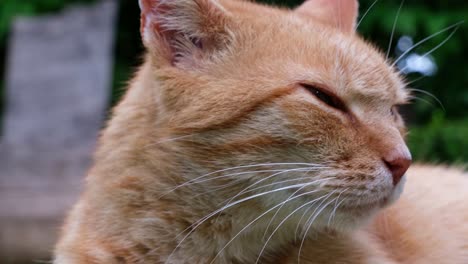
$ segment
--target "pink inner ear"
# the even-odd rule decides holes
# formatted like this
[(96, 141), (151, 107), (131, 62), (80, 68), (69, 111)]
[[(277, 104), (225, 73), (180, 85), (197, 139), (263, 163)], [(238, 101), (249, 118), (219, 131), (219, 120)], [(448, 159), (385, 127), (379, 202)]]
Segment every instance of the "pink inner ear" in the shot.
[(139, 0), (139, 5), (142, 13), (146, 13), (151, 12), (152, 8), (153, 10), (159, 2), (159, 0)]
[(142, 17), (155, 17), (159, 15), (163, 14), (167, 12), (167, 7), (168, 7), (165, 3), (164, 5), (164, 0), (139, 0), (139, 4), (141, 12)]
[(296, 9), (297, 13), (313, 18), (340, 29), (345, 32), (355, 32), (355, 26), (358, 14), (358, 4), (357, 0), (308, 0)]
[[(145, 36), (144, 32), (147, 30), (153, 31), (161, 34), (161, 26), (157, 18), (160, 17), (167, 12), (167, 6), (161, 2), (165, 0), (139, 0), (139, 4), (141, 11), (141, 19), (140, 30), (143, 37)], [(166, 33), (162, 35), (167, 35), (167, 31)]]

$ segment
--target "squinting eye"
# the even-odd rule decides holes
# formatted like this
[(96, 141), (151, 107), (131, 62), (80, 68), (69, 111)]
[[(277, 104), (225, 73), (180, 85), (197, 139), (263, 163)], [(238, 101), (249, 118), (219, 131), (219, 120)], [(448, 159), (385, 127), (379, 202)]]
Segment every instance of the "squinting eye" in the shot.
[(317, 98), (329, 106), (338, 110), (345, 112), (347, 112), (347, 109), (343, 102), (337, 97), (327, 92), (322, 89), (312, 85), (306, 84), (300, 84)]

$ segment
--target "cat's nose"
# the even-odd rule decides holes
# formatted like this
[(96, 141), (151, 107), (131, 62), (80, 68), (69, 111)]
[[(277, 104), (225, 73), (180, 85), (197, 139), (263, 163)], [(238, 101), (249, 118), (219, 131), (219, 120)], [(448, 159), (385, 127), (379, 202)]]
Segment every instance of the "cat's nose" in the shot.
[(391, 173), (392, 175), (394, 185), (397, 185), (405, 173), (408, 169), (412, 161), (411, 155), (409, 151), (406, 146), (398, 151), (398, 149), (394, 150), (384, 157), (383, 160), (385, 164)]

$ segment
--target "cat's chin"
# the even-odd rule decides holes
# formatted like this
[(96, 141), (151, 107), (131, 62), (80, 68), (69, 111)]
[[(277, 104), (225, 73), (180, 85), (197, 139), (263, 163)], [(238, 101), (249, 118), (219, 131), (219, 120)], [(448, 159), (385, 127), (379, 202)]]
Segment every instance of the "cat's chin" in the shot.
[(404, 189), (404, 188), (406, 181), (406, 173), (401, 179), (397, 185), (395, 186), (393, 191), (387, 200), (385, 206), (388, 206), (394, 203), (401, 195)]
[(372, 206), (367, 204), (365, 207), (341, 208), (336, 214), (335, 222), (334, 220), (330, 225), (327, 225), (327, 229), (333, 230), (338, 232), (345, 233), (351, 232), (359, 228), (368, 224), (383, 208), (381, 203)]
[(393, 190), (389, 195), (370, 202), (366, 202), (349, 205), (343, 205), (341, 209), (342, 212), (346, 212), (347, 214), (361, 216), (371, 214), (382, 209), (391, 205), (400, 197), (403, 191), (406, 180), (406, 176), (404, 176), (399, 183), (395, 186)]
[(388, 196), (372, 202), (357, 204), (350, 206), (343, 206), (338, 210), (337, 215), (337, 219), (342, 219), (337, 221), (332, 225), (333, 229), (343, 232), (347, 231), (351, 231), (361, 226), (366, 224), (377, 214), (382, 210), (387, 207), (392, 205), (401, 195), (403, 191), (406, 180), (406, 174), (401, 180), (394, 188), (391, 194)]

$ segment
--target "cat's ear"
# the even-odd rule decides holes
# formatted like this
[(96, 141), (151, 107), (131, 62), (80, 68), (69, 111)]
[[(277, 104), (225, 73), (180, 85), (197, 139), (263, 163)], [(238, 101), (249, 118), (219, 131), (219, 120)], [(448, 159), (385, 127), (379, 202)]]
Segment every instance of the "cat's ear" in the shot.
[(313, 18), (322, 22), (340, 29), (342, 31), (347, 33), (351, 33), (355, 32), (356, 22), (358, 14), (358, 0), (307, 0), (303, 4), (296, 8), (295, 12), (299, 13), (299, 14)]
[(141, 12), (141, 25), (140, 29), (144, 45), (150, 52), (157, 54), (159, 58), (172, 65), (183, 64), (194, 64), (198, 60), (204, 57), (209, 56), (216, 51), (225, 47), (229, 41), (229, 34), (228, 25), (229, 15), (222, 6), (213, 0), (139, 0)]

